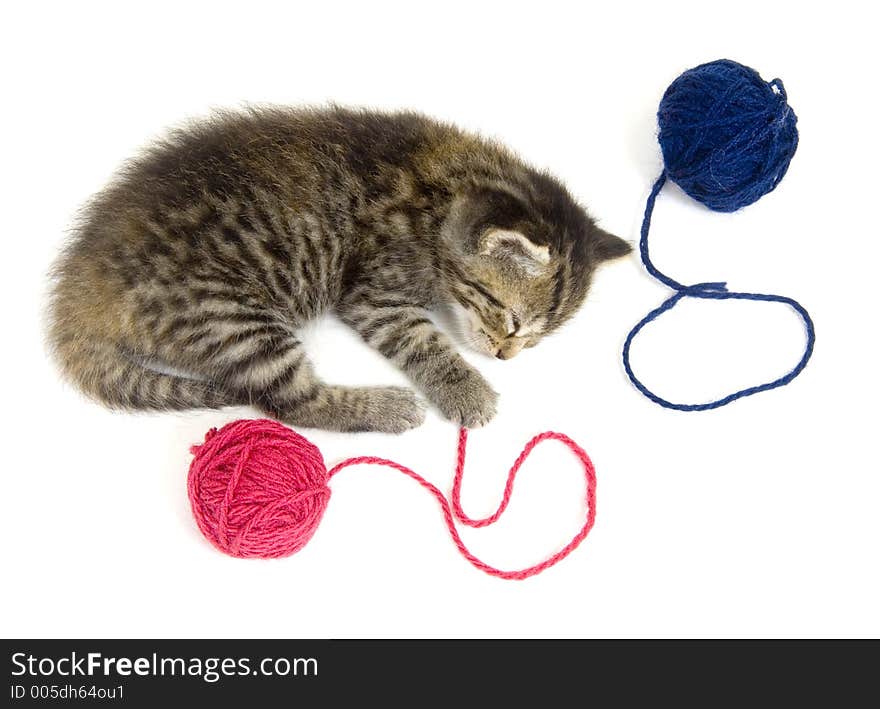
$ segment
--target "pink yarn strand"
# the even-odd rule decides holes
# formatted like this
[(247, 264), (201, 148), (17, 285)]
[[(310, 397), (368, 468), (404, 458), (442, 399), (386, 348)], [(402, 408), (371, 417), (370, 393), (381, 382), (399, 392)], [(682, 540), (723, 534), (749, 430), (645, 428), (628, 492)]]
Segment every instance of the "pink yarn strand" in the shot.
[[(587, 453), (575, 442), (566, 435), (550, 431), (536, 435), (526, 444), (509, 471), (501, 501), (495, 513), (483, 519), (473, 519), (463, 511), (460, 499), (468, 435), (467, 429), (462, 428), (459, 433), (456, 467), (452, 491), (452, 502), (434, 485), (413, 470), (394, 461), (372, 456), (363, 456), (346, 459), (334, 466), (328, 473), (328, 479), (346, 467), (364, 464), (385, 466), (399, 471), (413, 479), (432, 494), (440, 505), (448, 530), (458, 550), (473, 566), (490, 575), (510, 580), (521, 580), (537, 574), (556, 564), (574, 551), (587, 536), (592, 528), (595, 520), (595, 497), (596, 479), (594, 467)], [(496, 522), (506, 510), (512, 496), (515, 480), (519, 470), (534, 448), (546, 440), (555, 440), (561, 442), (580, 460), (585, 473), (587, 515), (583, 526), (564, 547), (545, 560), (523, 569), (508, 571), (495, 568), (476, 557), (464, 544), (459, 534), (455, 523), (456, 519), (464, 525), (476, 528), (488, 526)]]

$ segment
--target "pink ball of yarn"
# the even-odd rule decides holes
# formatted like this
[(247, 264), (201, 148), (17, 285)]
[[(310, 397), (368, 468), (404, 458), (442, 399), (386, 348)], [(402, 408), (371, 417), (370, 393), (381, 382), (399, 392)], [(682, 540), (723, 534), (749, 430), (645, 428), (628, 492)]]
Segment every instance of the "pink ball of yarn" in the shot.
[(276, 558), (290, 555), (301, 549), (313, 536), (329, 501), (328, 474), (320, 450), (305, 438), (278, 422), (264, 419), (237, 421), (209, 431), (203, 444), (191, 448), (194, 456), (188, 475), (188, 492), (192, 510), (200, 530), (219, 550), (236, 557)]

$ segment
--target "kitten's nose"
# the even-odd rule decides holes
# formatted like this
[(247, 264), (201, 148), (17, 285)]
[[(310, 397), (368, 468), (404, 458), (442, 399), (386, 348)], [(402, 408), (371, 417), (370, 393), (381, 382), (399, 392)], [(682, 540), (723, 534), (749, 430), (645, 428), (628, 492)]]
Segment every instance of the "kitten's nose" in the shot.
[(505, 360), (509, 358), (507, 356), (502, 349), (500, 349), (495, 354), (496, 358), (500, 359), (501, 360)]

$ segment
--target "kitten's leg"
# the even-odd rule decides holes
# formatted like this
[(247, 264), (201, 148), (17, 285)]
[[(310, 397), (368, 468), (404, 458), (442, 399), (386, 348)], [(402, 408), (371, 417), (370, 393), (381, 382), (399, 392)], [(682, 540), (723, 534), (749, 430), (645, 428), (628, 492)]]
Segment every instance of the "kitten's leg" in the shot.
[(424, 407), (410, 389), (396, 387), (348, 387), (328, 385), (316, 376), (301, 344), (291, 332), (279, 324), (271, 324), (262, 329), (245, 334), (245, 329), (221, 339), (188, 340), (186, 367), (208, 377), (232, 399), (255, 405), (279, 420), (295, 425), (341, 431), (377, 431), (398, 433), (420, 425), (424, 418)]
[(447, 336), (436, 328), (423, 308), (395, 301), (387, 296), (363, 296), (340, 307), (340, 317), (361, 335), (365, 341), (398, 366), (420, 387), (446, 418), (466, 427), (477, 427), (486, 423), (495, 415), (497, 395), (481, 375), (460, 356)]
[(239, 382), (250, 390), (257, 392), (254, 403), (271, 415), (283, 421), (296, 425), (348, 432), (371, 431), (399, 433), (419, 425), (424, 421), (424, 406), (410, 389), (399, 387), (355, 387), (328, 385), (317, 378), (299, 342), (288, 341), (285, 349), (279, 349), (273, 356), (271, 361), (250, 366), (243, 370)]

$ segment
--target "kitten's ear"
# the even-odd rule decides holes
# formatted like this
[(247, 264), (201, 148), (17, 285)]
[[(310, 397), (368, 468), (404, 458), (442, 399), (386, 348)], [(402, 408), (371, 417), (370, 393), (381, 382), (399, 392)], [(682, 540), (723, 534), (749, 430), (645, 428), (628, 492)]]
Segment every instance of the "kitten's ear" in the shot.
[(631, 244), (616, 236), (597, 227), (594, 231), (593, 236), (593, 250), (596, 259), (600, 261), (608, 260), (618, 258), (629, 254), (632, 250)]
[(494, 228), (490, 228), (481, 237), (479, 251), (481, 255), (509, 262), (531, 276), (536, 276), (542, 273), (550, 260), (549, 246), (536, 244), (519, 231)]

